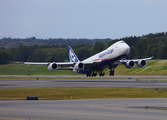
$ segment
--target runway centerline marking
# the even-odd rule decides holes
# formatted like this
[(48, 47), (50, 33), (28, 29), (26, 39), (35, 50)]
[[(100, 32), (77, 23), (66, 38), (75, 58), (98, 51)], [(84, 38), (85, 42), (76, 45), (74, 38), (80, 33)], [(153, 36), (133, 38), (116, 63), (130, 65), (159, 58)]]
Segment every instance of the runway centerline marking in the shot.
[[(150, 117), (146, 117), (132, 116), (128, 116), (118, 115), (114, 115), (100, 114), (95, 114), (83, 113), (79, 113), (65, 112), (59, 112), (45, 111), (37, 111), (23, 110), (19, 110), (5, 109), (0, 109), (0, 110), (7, 111), (15, 111), (24, 112), (28, 112), (33, 113), (31, 112), (45, 113), (51, 113), (64, 114), (68, 114), (79, 115), (83, 115), (98, 116), (102, 116), (117, 117), (121, 117), (126, 118), (124, 117), (129, 118), (138, 118), (143, 119), (158, 120), (167, 120), (164, 118), (157, 118), (153, 117), (155, 118)], [(22, 120), (20, 119), (15, 119), (18, 120)], [(14, 118), (13, 120), (15, 120)]]

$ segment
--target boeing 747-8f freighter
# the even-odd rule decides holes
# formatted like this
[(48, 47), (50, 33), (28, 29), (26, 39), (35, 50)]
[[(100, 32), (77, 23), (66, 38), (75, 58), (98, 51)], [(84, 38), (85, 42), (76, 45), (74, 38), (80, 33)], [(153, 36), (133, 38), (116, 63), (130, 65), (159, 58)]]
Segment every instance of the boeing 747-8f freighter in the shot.
[(115, 69), (118, 65), (122, 65), (122, 64), (127, 68), (133, 68), (135, 64), (135, 62), (138, 67), (144, 67), (146, 64), (146, 60), (148, 60), (152, 59), (152, 57), (148, 58), (131, 60), (125, 60), (124, 58), (128, 55), (130, 51), (130, 47), (123, 41), (118, 41), (109, 47), (105, 50), (90, 57), (82, 61), (79, 60), (74, 52), (70, 46), (67, 47), (69, 56), (70, 62), (51, 62), (53, 63), (48, 62), (44, 63), (32, 62), (24, 62), (24, 64), (33, 65), (46, 65), (50, 71), (59, 70), (71, 70), (71, 72), (81, 73), (85, 73), (87, 77), (91, 76), (94, 77), (98, 74), (96, 73), (99, 72), (99, 76), (103, 76), (106, 74), (102, 71), (106, 68), (109, 68), (110, 70), (110, 76), (112, 75), (113, 77)]

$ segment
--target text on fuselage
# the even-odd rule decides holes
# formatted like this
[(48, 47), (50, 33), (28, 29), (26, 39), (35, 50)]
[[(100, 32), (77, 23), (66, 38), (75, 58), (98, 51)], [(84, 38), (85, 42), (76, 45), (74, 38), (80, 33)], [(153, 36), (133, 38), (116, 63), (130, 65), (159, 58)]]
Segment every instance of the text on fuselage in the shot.
[(108, 54), (113, 54), (111, 53), (115, 50), (113, 49), (109, 49), (111, 50), (108, 50), (100, 54), (99, 53), (99, 58), (101, 58)]

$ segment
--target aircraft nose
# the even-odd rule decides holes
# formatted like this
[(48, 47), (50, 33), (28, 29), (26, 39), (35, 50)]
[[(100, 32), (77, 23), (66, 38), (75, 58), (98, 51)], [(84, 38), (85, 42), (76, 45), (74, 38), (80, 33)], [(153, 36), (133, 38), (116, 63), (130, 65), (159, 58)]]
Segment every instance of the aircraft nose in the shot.
[(121, 54), (128, 55), (130, 51), (130, 49), (129, 45), (127, 45), (126, 43), (121, 45), (121, 49), (120, 50)]

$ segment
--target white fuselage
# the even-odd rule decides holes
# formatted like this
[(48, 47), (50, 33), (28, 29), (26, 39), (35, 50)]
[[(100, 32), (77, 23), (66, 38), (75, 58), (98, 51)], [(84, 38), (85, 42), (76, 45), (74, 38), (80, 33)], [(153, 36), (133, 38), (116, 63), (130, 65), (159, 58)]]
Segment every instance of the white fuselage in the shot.
[[(90, 62), (98, 62), (107, 61), (115, 59), (116, 60), (121, 59), (119, 58), (127, 56), (129, 54), (130, 48), (124, 41), (120, 41), (118, 42), (117, 42), (112, 45), (105, 50), (90, 57), (82, 61), (83, 63)], [(118, 59), (116, 59), (117, 57)]]

